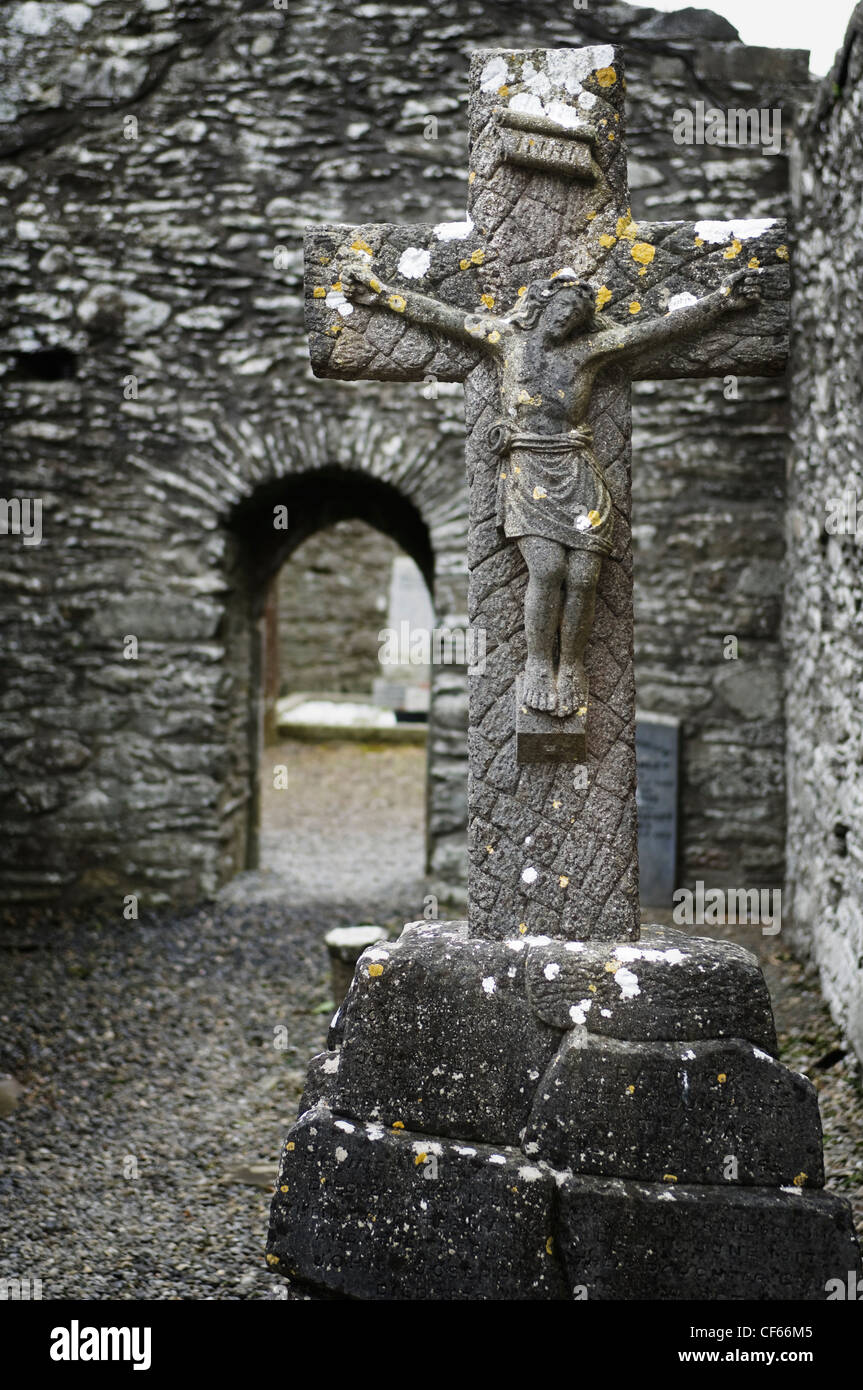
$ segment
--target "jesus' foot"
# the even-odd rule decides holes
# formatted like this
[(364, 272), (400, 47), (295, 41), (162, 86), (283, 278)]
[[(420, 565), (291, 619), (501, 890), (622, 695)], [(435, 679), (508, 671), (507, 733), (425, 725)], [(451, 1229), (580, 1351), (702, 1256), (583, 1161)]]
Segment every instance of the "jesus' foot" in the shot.
[(536, 659), (527, 661), (522, 695), (523, 703), (532, 709), (550, 712), (555, 708), (556, 692), (554, 680), (550, 666)]
[(560, 666), (557, 679), (557, 690), (556, 713), (561, 717), (586, 708), (588, 696), (588, 683), (586, 673), (582, 662), (577, 660)]

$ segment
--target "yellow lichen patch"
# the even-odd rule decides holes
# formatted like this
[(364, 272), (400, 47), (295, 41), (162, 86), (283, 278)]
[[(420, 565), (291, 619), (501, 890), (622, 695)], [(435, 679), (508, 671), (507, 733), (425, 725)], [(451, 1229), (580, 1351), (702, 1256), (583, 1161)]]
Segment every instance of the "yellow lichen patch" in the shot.
[(627, 208), (627, 214), (618, 219), (616, 227), (616, 234), (618, 238), (634, 242), (638, 231), (638, 224), (631, 216), (631, 210)]
[(471, 253), (470, 262), (475, 265), (480, 265), (484, 262), (485, 256), (485, 251), (481, 248), (477, 248)]
[(509, 95), (510, 88), (505, 84), (498, 89), (498, 95), (504, 97)]
[(614, 142), (615, 138), (615, 134), (613, 133), (608, 133), (607, 137), (608, 141)]
[(620, 117), (619, 113), (616, 113), (614, 117), (615, 122), (619, 123), (620, 119)]
[(486, 848), (488, 853), (494, 853), (494, 846), (490, 844), (486, 846)]
[(522, 470), (521, 470), (520, 466), (514, 466), (514, 473), (517, 474), (521, 474)]
[(588, 987), (589, 992), (593, 993), (597, 993), (597, 986), (594, 984), (590, 984)]
[(487, 341), (493, 344), (499, 341), (501, 336), (500, 332), (498, 330), (494, 330), (487, 335)]
[(469, 185), (473, 184), (476, 178), (476, 172), (477, 171), (473, 170), (469, 172), (468, 181)]
[[(537, 406), (542, 403), (542, 395), (531, 396), (525, 389), (519, 391), (517, 400), (519, 404), (528, 404)], [(516, 471), (520, 471), (518, 468)]]
[(634, 315), (640, 312), (642, 307), (641, 303), (636, 300), (630, 302), (629, 307), (629, 312)]
[(389, 306), (394, 312), (403, 313), (406, 307), (406, 301), (401, 295), (393, 294), (389, 296), (387, 301)]
[(607, 118), (602, 118), (599, 123), (601, 127), (606, 127), (608, 123)]
[(326, 330), (329, 335), (336, 336), (342, 332), (344, 328), (344, 324), (339, 323), (331, 326)]
[(414, 1161), (416, 1166), (418, 1166), (426, 1160), (427, 1156), (426, 1152), (422, 1152), (415, 1155)]
[(753, 256), (748, 263), (748, 269), (758, 269), (760, 265), (760, 262), (758, 258)]
[(326, 1181), (326, 1177), (322, 1176), (320, 1178), (320, 1185), (325, 1185)]
[(285, 1146), (287, 1151), (295, 1151), (295, 1145), (294, 1141), (288, 1141)]
[(391, 1127), (394, 1129), (404, 1129), (405, 1127), (403, 1122), (399, 1121), (394, 1121)]
[(341, 280), (336, 280), (331, 287), (333, 291), (341, 292), (343, 288)]
[(502, 479), (506, 479), (507, 475), (506, 472), (502, 472), (500, 475), (501, 480)]
[(602, 233), (599, 238), (600, 245), (607, 249), (615, 245), (617, 238), (607, 233)]
[(614, 960), (606, 962), (604, 968), (607, 973), (616, 973), (621, 967), (621, 962)]
[(280, 1186), (280, 1191), (283, 1193), (287, 1193), (289, 1190), (289, 1185), (285, 1184)]
[(553, 1236), (548, 1236), (545, 1247), (547, 1255), (553, 1255)]
[(331, 260), (331, 257), (327, 255), (323, 255), (319, 257), (319, 264), (324, 266), (329, 264)]
[(635, 1093), (635, 1087), (633, 1084), (629, 1084), (626, 1089), (627, 1093), (631, 1095)]
[(562, 874), (559, 878), (559, 886), (562, 888), (566, 888), (569, 884), (569, 878)]
[(593, 509), (588, 512), (588, 520), (591, 526), (594, 527), (599, 526), (601, 519), (600, 513), (594, 509)]
[(723, 258), (727, 260), (735, 259), (741, 252), (743, 248), (741, 242), (735, 237), (731, 243), (723, 252)]
[(375, 292), (380, 292), (382, 289), (382, 283), (375, 277), (371, 277), (369, 281), (369, 287)]
[(483, 294), (481, 297), (481, 301), (484, 306), (490, 310), (493, 310), (495, 301), (494, 298), (491, 294)]
[(803, 1186), (805, 1184), (808, 1175), (804, 1172), (799, 1172), (793, 1179), (793, 1185), (799, 1187)]
[(518, 1189), (516, 1186), (512, 1186), (510, 1189), (513, 1194), (517, 1194), (518, 1193)]
[(561, 804), (562, 803), (558, 800), (554, 800), (552, 804), (554, 809), (559, 809)]
[(313, 290), (313, 297), (318, 299), (326, 297), (327, 291), (324, 287), (319, 286), (315, 286)]
[(601, 312), (604, 307), (612, 298), (612, 293), (604, 283), (598, 290), (596, 296), (596, 306), (597, 312)]
[(369, 255), (373, 254), (372, 247), (362, 239), (358, 238), (352, 243), (351, 250), (363, 252)]
[(533, 491), (532, 495), (534, 500), (544, 500), (548, 495), (546, 490), (540, 486), (536, 486)]
[(462, 259), (459, 264), (459, 268), (462, 270), (467, 270), (470, 266), (470, 261), (466, 259)]
[(599, 86), (603, 88), (608, 88), (614, 85), (617, 80), (617, 73), (613, 67), (604, 67), (596, 71), (596, 79)]
[(640, 265), (646, 268), (653, 260), (655, 256), (655, 247), (646, 242), (635, 242), (632, 247), (631, 252), (632, 258)]
[(776, 255), (780, 260), (787, 261), (790, 259), (788, 246), (784, 244), (776, 248)]
[(587, 706), (585, 705), (578, 708), (576, 712), (578, 717), (582, 717), (586, 716), (587, 712)]
[(521, 286), (517, 292), (518, 297), (523, 296), (527, 291), (528, 286)]
[(593, 210), (587, 214), (587, 220), (590, 221), (594, 220), (597, 215), (597, 211)]
[(565, 391), (558, 388), (557, 395), (561, 400), (565, 400)]
[(717, 1077), (717, 1081), (721, 1084), (725, 1083), (727, 1079), (727, 1074), (723, 1073), (719, 1073)]
[(677, 1182), (678, 1180), (677, 1176), (669, 1173), (663, 1175), (663, 1181), (668, 1182)]
[(279, 1257), (276, 1255), (271, 1253), (267, 1253), (266, 1260), (269, 1265), (272, 1266), (278, 1265), (279, 1261)]
[(522, 922), (518, 926), (518, 930), (520, 934), (524, 935), (527, 931), (527, 927), (526, 923)]
[(368, 975), (372, 978), (379, 978), (383, 973), (383, 965), (379, 963), (374, 963), (368, 966)]

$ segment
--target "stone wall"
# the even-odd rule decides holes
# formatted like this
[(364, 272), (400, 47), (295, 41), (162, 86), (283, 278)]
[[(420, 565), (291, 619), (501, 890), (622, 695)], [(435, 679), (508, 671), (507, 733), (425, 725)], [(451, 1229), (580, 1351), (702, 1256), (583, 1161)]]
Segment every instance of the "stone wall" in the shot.
[(310, 536), (279, 572), (277, 583), (279, 678), (281, 692), (323, 691), (371, 694), (373, 680), (381, 675), (378, 633), (387, 624), (387, 607), (393, 558), (399, 553), (394, 542), (360, 522), (346, 521)]
[[(822, 86), (796, 162), (794, 203), (798, 244), (793, 359), (794, 440), (789, 466), (787, 534), (789, 553), (786, 606), (789, 825), (788, 872), (796, 944), (810, 949), (819, 966), (826, 995), (859, 1054), (863, 1056), (863, 756), (861, 608), (863, 601), (863, 504), (861, 493), (863, 306), (861, 206), (863, 202), (863, 6), (857, 5), (840, 59)], [(834, 503), (844, 501), (844, 517)]]
[[(463, 212), (467, 53), (476, 46), (568, 45), (618, 39), (627, 44), (633, 213), (638, 217), (763, 215), (785, 211), (785, 159), (755, 150), (676, 146), (671, 135), (675, 107), (695, 102), (783, 107), (787, 123), (808, 82), (803, 55), (745, 48), (715, 15), (669, 16), (604, 2), (579, 12), (551, 0), (443, 0), (400, 6), (293, 0), (287, 11), (239, 0), (51, 5), (29, 0), (0, 12), (8, 70), (0, 136), (4, 274), (18, 320), (1, 345), (8, 424), (4, 486), (8, 495), (42, 498), (44, 538), (38, 547), (2, 537), (3, 728), (3, 899), (122, 897), (137, 892), (146, 905), (205, 895), (255, 856), (260, 614), (268, 581), (295, 548), (321, 528), (357, 518), (391, 536), (424, 570), (442, 623), (465, 613), (466, 515), (459, 391), (313, 381), (301, 317), (301, 236), (308, 222), (455, 219)], [(773, 563), (780, 554), (782, 399), (778, 385), (741, 385), (741, 401), (720, 415), (716, 383), (640, 387), (636, 398), (639, 656), (643, 703), (683, 714), (687, 739), (682, 863), (686, 877), (739, 868), (765, 879), (782, 872), (782, 712), (774, 681), (778, 611)], [(442, 667), (433, 678), (429, 778), (429, 865), (435, 885), (464, 878), (465, 710), (463, 673)], [(741, 652), (758, 678), (757, 710), (717, 651), (725, 631), (739, 631)], [(274, 507), (289, 507), (288, 532), (274, 526)]]

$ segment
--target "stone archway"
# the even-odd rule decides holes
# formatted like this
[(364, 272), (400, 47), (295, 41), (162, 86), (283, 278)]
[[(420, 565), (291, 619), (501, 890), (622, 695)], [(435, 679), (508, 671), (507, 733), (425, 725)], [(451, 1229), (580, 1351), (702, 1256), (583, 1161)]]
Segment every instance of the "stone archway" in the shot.
[[(414, 561), (427, 583), (435, 610), (449, 626), (466, 619), (463, 529), (449, 504), (443, 511), (419, 505), (416, 495), (363, 468), (328, 462), (265, 481), (235, 505), (227, 519), (229, 599), (225, 609), (227, 713), (231, 759), (225, 775), (233, 785), (234, 801), (243, 800), (244, 814), (237, 817), (225, 877), (240, 869), (257, 867), (260, 795), (258, 772), (262, 739), (261, 690), (263, 677), (262, 642), (266, 596), (273, 577), (303, 542), (316, 533), (344, 520), (360, 520), (392, 539)], [(433, 890), (440, 896), (459, 899), (464, 884), (466, 817), (466, 671), (460, 667), (438, 667), (432, 675), (426, 786), (426, 867)]]

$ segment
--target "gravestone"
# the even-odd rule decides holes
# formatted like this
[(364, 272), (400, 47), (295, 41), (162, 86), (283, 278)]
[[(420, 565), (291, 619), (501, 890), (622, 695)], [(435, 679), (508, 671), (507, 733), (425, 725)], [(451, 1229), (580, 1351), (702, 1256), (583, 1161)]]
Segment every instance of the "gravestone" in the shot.
[(431, 670), (430, 663), (412, 659), (412, 644), (414, 649), (413, 655), (425, 656), (421, 642), (417, 643), (415, 638), (428, 634), (428, 642), (434, 625), (434, 613), (427, 586), (416, 564), (408, 556), (396, 556), (392, 563), (387, 612), (387, 628), (396, 636), (399, 661), (382, 662), (382, 674), (373, 680), (373, 697), (375, 702), (398, 711), (410, 713), (428, 713)]
[(673, 716), (636, 712), (636, 756), (638, 780), (637, 790), (640, 899), (643, 905), (670, 907), (676, 886), (678, 802), (679, 720)]
[(636, 224), (627, 205), (622, 53), (602, 48), (477, 52), (471, 63), (469, 213), (463, 224), (316, 228), (307, 239), (307, 299), (312, 365), (319, 376), (464, 380), (470, 505), (470, 622), (486, 632), (486, 668), (471, 678), (469, 811), (471, 868), (467, 922), (409, 922), (398, 939), (366, 950), (330, 1030), (327, 1050), (313, 1061), (299, 1119), (287, 1138), (271, 1212), (268, 1263), (305, 1289), (361, 1299), (532, 1299), (684, 1297), (824, 1298), (826, 1281), (860, 1267), (848, 1204), (824, 1192), (818, 1103), (811, 1083), (780, 1065), (767, 990), (753, 955), (739, 947), (653, 926), (639, 933), (628, 384), (632, 377), (779, 373), (787, 351), (788, 251), (780, 222)]

